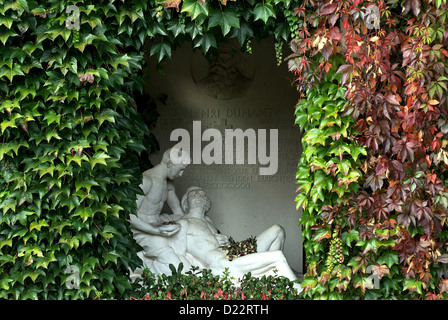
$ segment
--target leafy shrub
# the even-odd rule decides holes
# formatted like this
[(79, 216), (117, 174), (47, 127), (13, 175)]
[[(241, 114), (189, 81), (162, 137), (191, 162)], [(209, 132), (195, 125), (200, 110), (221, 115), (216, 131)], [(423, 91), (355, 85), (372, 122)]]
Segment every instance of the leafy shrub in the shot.
[(181, 263), (177, 269), (172, 265), (170, 265), (171, 275), (164, 274), (157, 276), (152, 273), (147, 269), (144, 270), (142, 279), (138, 279), (133, 283), (134, 289), (129, 299), (156, 300), (289, 300), (300, 299), (300, 296), (293, 287), (293, 282), (286, 277), (273, 275), (258, 278), (252, 277), (250, 273), (247, 274), (235, 284), (227, 271), (220, 275), (213, 275), (209, 269), (199, 270), (196, 266), (186, 273), (182, 273), (183, 266)]

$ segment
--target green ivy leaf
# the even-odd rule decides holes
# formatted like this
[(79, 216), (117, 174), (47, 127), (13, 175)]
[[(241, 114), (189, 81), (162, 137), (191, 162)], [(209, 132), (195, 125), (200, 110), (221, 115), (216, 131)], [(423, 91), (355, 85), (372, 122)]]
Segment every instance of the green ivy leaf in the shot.
[(232, 27), (239, 29), (240, 27), (240, 23), (239, 16), (235, 10), (229, 9), (225, 9), (224, 11), (216, 10), (209, 16), (209, 29), (218, 25), (221, 27), (224, 36), (228, 34)]
[(168, 26), (167, 30), (171, 31), (173, 34), (174, 38), (181, 34), (185, 34), (186, 30), (186, 28), (184, 24), (179, 23), (179, 21), (178, 21), (173, 20), (168, 22)]
[(46, 227), (49, 226), (48, 222), (44, 219), (40, 220), (38, 221), (40, 222), (33, 221), (30, 225), (29, 231), (32, 231), (34, 229), (38, 229), (36, 230), (40, 231), (42, 227)]
[(66, 157), (66, 161), (67, 165), (71, 163), (72, 161), (76, 162), (79, 166), (81, 166), (81, 162), (84, 161), (89, 161), (89, 160), (85, 154), (81, 154), (83, 155), (81, 157), (76, 154), (74, 155), (67, 155)]
[(94, 186), (99, 186), (99, 184), (94, 180), (90, 178), (85, 178), (81, 180), (77, 180), (75, 183), (75, 188), (77, 192), (80, 188), (84, 188), (88, 194), (89, 192), (90, 194), (91, 187)]
[(55, 114), (57, 113), (53, 110), (50, 110), (45, 114), (44, 119), (45, 120), (47, 121), (47, 125), (49, 125), (54, 122), (58, 124), (60, 124), (61, 116), (61, 114)]
[(359, 239), (359, 231), (355, 230), (350, 230), (342, 233), (341, 238), (342, 241), (346, 243), (347, 246), (351, 247), (351, 243), (354, 241), (358, 241)]
[(181, 12), (187, 12), (190, 16), (192, 20), (195, 20), (199, 15), (203, 14), (207, 16), (208, 16), (209, 12), (209, 7), (208, 2), (206, 2), (202, 5), (200, 0), (184, 0), (182, 6)]
[(303, 138), (303, 140), (310, 144), (311, 145), (318, 144), (325, 145), (325, 143), (327, 136), (322, 130), (317, 128), (313, 128), (307, 132)]
[(163, 60), (166, 57), (171, 58), (171, 45), (167, 42), (162, 41), (152, 45), (150, 51), (150, 55), (156, 55), (159, 62)]
[(326, 173), (322, 170), (316, 170), (314, 176), (314, 185), (323, 189), (331, 190), (333, 185), (333, 181), (331, 177), (326, 175)]
[[(203, 34), (203, 28), (201, 24), (197, 23), (197, 20), (193, 21), (191, 21), (187, 24), (186, 29), (186, 31), (190, 36), (192, 40), (195, 40), (196, 37)], [(235, 28), (234, 30), (236, 30)]]
[(127, 54), (123, 54), (118, 57), (114, 58), (112, 62), (109, 64), (115, 69), (117, 69), (119, 65), (124, 65), (128, 67), (129, 67), (129, 62), (132, 58)]
[(415, 291), (420, 294), (422, 294), (422, 282), (414, 278), (410, 278), (406, 280), (404, 284), (403, 291), (407, 290), (411, 291), (409, 292), (411, 293)]
[(6, 239), (1, 241), (0, 242), (0, 250), (5, 246), (13, 247), (12, 246), (12, 239)]
[(314, 277), (307, 277), (302, 281), (301, 286), (303, 288), (307, 287), (314, 288), (317, 283), (318, 279)]
[(344, 176), (348, 175), (349, 172), (351, 168), (351, 164), (349, 160), (347, 159), (343, 159), (342, 161), (337, 164), (337, 166), (339, 170)]
[(271, 3), (259, 3), (255, 6), (254, 11), (254, 21), (256, 21), (260, 19), (267, 23), (267, 20), (271, 17), (276, 18), (275, 12), (273, 7)]
[(325, 228), (321, 228), (317, 230), (314, 237), (313, 237), (312, 241), (316, 241), (319, 242), (323, 240), (323, 239), (327, 239), (331, 238), (331, 234), (330, 230), (329, 230)]
[(12, 25), (15, 20), (14, 18), (7, 16), (0, 16), (0, 26), (3, 25), (9, 29), (11, 29)]
[(373, 238), (366, 241), (367, 242), (361, 241), (357, 242), (357, 246), (363, 246), (363, 254), (365, 254), (370, 251), (373, 251), (375, 254), (377, 251), (377, 249), (379, 245), (379, 241), (377, 239)]
[(62, 220), (64, 221), (53, 221), (49, 229), (50, 231), (57, 230), (57, 231), (61, 236), (63, 228), (71, 225), (71, 222), (67, 220)]
[(276, 24), (275, 32), (274, 32), (276, 40), (277, 39), (281, 38), (286, 41), (287, 41), (289, 36), (290, 29), (288, 24), (283, 22)]
[(356, 288), (360, 288), (363, 293), (367, 292), (366, 291), (366, 289), (374, 289), (373, 278), (374, 277), (368, 276), (368, 277), (357, 275), (354, 280), (353, 283), (353, 287)]
[(119, 255), (114, 251), (110, 251), (112, 252), (108, 252), (103, 255), (103, 263), (105, 264), (111, 261), (115, 264), (117, 264), (117, 259), (118, 261)]
[(367, 154), (367, 153), (364, 146), (358, 146), (350, 144), (349, 147), (351, 155), (356, 162), (360, 154), (364, 155), (365, 157)]
[(106, 160), (106, 159), (111, 158), (111, 157), (104, 152), (100, 151), (102, 152), (97, 152), (89, 159), (89, 163), (90, 163), (92, 169), (98, 164), (107, 165)]
[(397, 251), (389, 250), (391, 251), (387, 251), (380, 256), (377, 261), (378, 264), (386, 264), (390, 269), (394, 264), (398, 264), (399, 263), (399, 259)]
[(240, 44), (243, 46), (247, 38), (253, 38), (254, 36), (253, 30), (251, 26), (245, 21), (241, 21), (240, 26), (239, 28), (233, 28), (232, 30), (231, 37), (233, 38), (237, 38)]
[(45, 138), (49, 143), (52, 138), (54, 138), (60, 140), (62, 139), (58, 133), (56, 127), (51, 130), (47, 130), (47, 132), (45, 134)]
[(109, 109), (105, 109), (100, 113), (96, 113), (95, 115), (95, 119), (98, 121), (100, 126), (101, 126), (104, 121), (109, 121), (107, 122), (115, 123), (115, 117), (119, 116), (119, 114), (115, 111), (113, 109), (107, 108)]
[(9, 120), (3, 121), (0, 123), (0, 127), (2, 134), (3, 134), (7, 127), (8, 128), (17, 128), (16, 121), (24, 117), (20, 114), (16, 113), (12, 113), (9, 117)]
[(2, 30), (0, 33), (0, 41), (2, 41), (3, 45), (6, 45), (6, 41), (11, 37), (15, 37), (19, 35), (15, 32), (11, 30)]
[(212, 47), (216, 48), (217, 46), (216, 40), (214, 35), (212, 32), (208, 32), (203, 35), (196, 37), (195, 41), (194, 42), (194, 47), (202, 47), (205, 53), (207, 53), (210, 48), (211, 47)]
[[(89, 207), (83, 207), (81, 206), (76, 209), (73, 215), (74, 216), (80, 216), (83, 220), (84, 223), (88, 218), (92, 218), (94, 214), (93, 210)], [(79, 241), (78, 244), (79, 246)]]
[(23, 76), (24, 74), (21, 68), (21, 65), (17, 63), (14, 63), (13, 67), (11, 68), (4, 67), (0, 68), (0, 78), (3, 76), (7, 77), (10, 81), (11, 83), (14, 77), (15, 76), (19, 75)]
[(108, 241), (115, 236), (113, 235), (118, 233), (118, 231), (116, 229), (109, 225), (106, 225), (100, 233), (106, 240), (107, 241)]

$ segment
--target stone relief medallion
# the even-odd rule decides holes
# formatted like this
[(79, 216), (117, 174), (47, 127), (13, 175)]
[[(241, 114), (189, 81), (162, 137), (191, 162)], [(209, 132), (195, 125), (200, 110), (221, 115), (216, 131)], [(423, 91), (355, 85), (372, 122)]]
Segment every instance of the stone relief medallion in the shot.
[(213, 56), (208, 60), (200, 53), (196, 53), (193, 57), (191, 68), (192, 77), (199, 91), (213, 98), (221, 100), (227, 100), (236, 98), (245, 95), (249, 88), (255, 76), (255, 66), (249, 54), (242, 53), (237, 46), (229, 44), (223, 44), (218, 47), (219, 55)]

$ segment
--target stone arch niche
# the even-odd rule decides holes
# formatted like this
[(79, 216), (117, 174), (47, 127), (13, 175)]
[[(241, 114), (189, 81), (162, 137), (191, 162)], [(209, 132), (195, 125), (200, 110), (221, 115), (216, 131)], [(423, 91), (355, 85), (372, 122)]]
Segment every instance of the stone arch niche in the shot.
[[(203, 188), (212, 201), (212, 208), (208, 214), (218, 229), (238, 241), (257, 235), (274, 224), (280, 224), (287, 231), (284, 252), (290, 266), (299, 274), (303, 273), (303, 252), (300, 228), (298, 224), (300, 213), (296, 211), (295, 201), (296, 191), (295, 175), (298, 162), (302, 151), (299, 128), (294, 125), (294, 111), (298, 96), (296, 90), (291, 86), (292, 76), (288, 71), (285, 62), (279, 68), (276, 64), (273, 38), (269, 38), (258, 43), (252, 42), (253, 55), (240, 53), (238, 42), (231, 42), (219, 45), (220, 56), (207, 60), (199, 50), (194, 51), (189, 43), (185, 43), (182, 47), (173, 52), (172, 57), (164, 66), (163, 74), (154, 70), (148, 71), (149, 78), (145, 86), (145, 92), (154, 98), (165, 96), (164, 103), (158, 103), (157, 109), (160, 115), (156, 125), (151, 131), (159, 141), (160, 151), (150, 155), (151, 163), (159, 163), (164, 150), (177, 144), (177, 141), (170, 141), (171, 131), (181, 128), (190, 132), (191, 154), (194, 147), (203, 149), (210, 142), (194, 140), (193, 121), (200, 121), (201, 131), (211, 128), (219, 130), (224, 140), (225, 129), (254, 129), (258, 134), (258, 129), (266, 129), (267, 138), (267, 156), (270, 151), (270, 129), (278, 129), (278, 169), (275, 175), (259, 175), (259, 169), (268, 165), (261, 165), (257, 158), (256, 164), (249, 164), (247, 150), (249, 140), (245, 140), (245, 164), (236, 164), (235, 156), (232, 164), (219, 164), (191, 163), (181, 177), (175, 180), (177, 194), (180, 199), (189, 186), (195, 185)], [(163, 212), (171, 212), (166, 205)]]

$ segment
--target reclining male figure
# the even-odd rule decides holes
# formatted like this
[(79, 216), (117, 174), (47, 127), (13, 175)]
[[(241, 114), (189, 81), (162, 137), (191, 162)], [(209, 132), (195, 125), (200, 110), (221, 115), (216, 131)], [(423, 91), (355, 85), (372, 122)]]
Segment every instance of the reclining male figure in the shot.
[[(261, 237), (261, 246), (267, 249), (271, 248), (274, 250), (254, 253), (235, 258), (231, 261), (227, 260), (226, 253), (220, 247), (225, 241), (226, 236), (219, 234), (210, 219), (206, 216), (206, 212), (210, 209), (210, 202), (204, 191), (198, 187), (190, 187), (182, 199), (182, 205), (186, 215), (176, 222), (181, 226), (179, 232), (172, 236), (172, 240), (179, 244), (176, 250), (182, 250), (177, 254), (188, 257), (191, 256), (205, 269), (209, 269), (216, 274), (222, 274), (227, 267), (230, 275), (238, 279), (250, 271), (253, 276), (261, 276), (267, 274), (273, 274), (277, 269), (277, 275), (286, 277), (292, 280), (297, 280), (296, 276), (289, 266), (285, 257), (280, 249), (283, 246), (282, 235), (277, 236), (273, 233), (279, 228), (268, 229), (271, 234), (271, 241), (268, 240), (268, 233)], [(300, 290), (300, 286), (296, 283), (296, 287)]]

